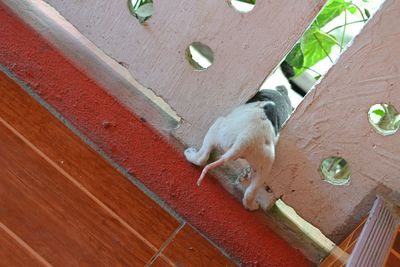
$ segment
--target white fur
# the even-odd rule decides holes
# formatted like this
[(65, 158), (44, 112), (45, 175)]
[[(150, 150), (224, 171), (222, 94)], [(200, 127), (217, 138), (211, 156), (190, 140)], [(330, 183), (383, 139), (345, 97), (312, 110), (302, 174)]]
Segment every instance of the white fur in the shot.
[[(194, 164), (201, 166), (205, 165), (209, 157), (210, 152), (215, 148), (224, 151), (224, 154), (216, 161), (205, 166), (197, 183), (199, 186), (208, 171), (221, 165), (230, 160), (235, 160), (239, 158), (245, 159), (249, 164), (251, 168), (249, 180), (249, 184), (246, 188), (242, 202), (245, 208), (251, 210), (255, 210), (259, 208), (259, 204), (256, 200), (258, 191), (262, 188), (267, 180), (271, 170), (275, 157), (275, 147), (278, 137), (275, 133), (273, 125), (267, 118), (262, 108), (266, 102), (254, 102), (239, 106), (226, 116), (218, 118), (208, 131), (204, 139), (201, 149), (198, 151), (194, 148), (189, 148), (184, 151), (186, 159)], [(261, 194), (262, 202), (266, 201), (271, 202), (271, 195)], [(264, 203), (263, 208), (270, 205)]]

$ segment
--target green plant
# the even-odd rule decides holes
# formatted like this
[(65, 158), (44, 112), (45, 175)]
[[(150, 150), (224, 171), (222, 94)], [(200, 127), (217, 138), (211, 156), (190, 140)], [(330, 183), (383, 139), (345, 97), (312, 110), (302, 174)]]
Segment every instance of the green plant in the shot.
[(236, 1), (241, 2), (249, 4), (255, 5), (256, 0), (238, 0)]
[[(358, 23), (365, 23), (370, 16), (370, 12), (366, 9), (363, 10), (351, 1), (341, 0), (329, 0), (325, 6), (314, 21), (309, 28), (303, 35), (298, 43), (293, 48), (287, 56), (285, 60), (294, 70), (294, 77), (301, 75), (306, 70), (310, 70), (318, 74), (315, 78), (317, 81), (321, 75), (312, 69), (313, 66), (324, 58), (328, 57), (333, 64), (333, 61), (330, 56), (331, 51), (334, 46), (339, 46), (342, 52), (344, 45), (344, 39), (347, 25)], [(343, 13), (344, 11), (344, 23), (327, 31), (322, 30), (324, 26)], [(347, 20), (347, 12), (354, 14), (358, 11), (362, 18), (361, 20), (349, 22)], [(335, 37), (331, 32), (343, 26), (343, 31), (340, 38)], [(363, 2), (367, 2), (369, 0), (363, 0)]]

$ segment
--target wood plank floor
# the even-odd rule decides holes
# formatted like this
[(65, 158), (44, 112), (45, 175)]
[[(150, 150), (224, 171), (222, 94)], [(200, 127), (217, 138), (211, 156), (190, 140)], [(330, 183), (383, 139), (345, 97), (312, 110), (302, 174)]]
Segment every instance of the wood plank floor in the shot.
[(13, 80), (0, 71), (0, 266), (157, 266), (235, 266), (233, 262), (227, 258), (214, 246), (187, 224), (179, 221), (161, 207), (121, 174), (31, 97)]

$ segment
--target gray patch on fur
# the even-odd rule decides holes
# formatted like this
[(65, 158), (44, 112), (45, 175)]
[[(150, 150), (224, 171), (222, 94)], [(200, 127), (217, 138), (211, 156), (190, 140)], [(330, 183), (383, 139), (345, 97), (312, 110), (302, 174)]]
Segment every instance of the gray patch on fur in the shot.
[(258, 91), (254, 97), (250, 99), (247, 103), (258, 102), (267, 102), (263, 107), (265, 113), (267, 117), (273, 125), (275, 129), (275, 133), (278, 133), (282, 127), (283, 123), (288, 119), (293, 109), (290, 100), (288, 96), (287, 89), (283, 86), (278, 86), (277, 90), (265, 89)]

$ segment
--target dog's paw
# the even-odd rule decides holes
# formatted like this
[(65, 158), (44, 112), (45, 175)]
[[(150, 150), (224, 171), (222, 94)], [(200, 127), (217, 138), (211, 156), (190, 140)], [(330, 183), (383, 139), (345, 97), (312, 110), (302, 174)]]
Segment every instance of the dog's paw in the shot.
[(184, 152), (184, 154), (187, 160), (192, 163), (198, 165), (197, 154), (197, 150), (195, 148), (191, 147), (187, 148)]
[(250, 202), (248, 200), (247, 202), (245, 198), (243, 198), (242, 203), (244, 207), (248, 210), (253, 211), (258, 210), (260, 206), (255, 200)]
[(261, 209), (262, 209), (265, 211), (269, 210), (275, 203), (277, 200), (277, 199), (273, 193), (266, 190), (259, 190), (258, 194), (257, 195), (257, 201), (260, 205)]

